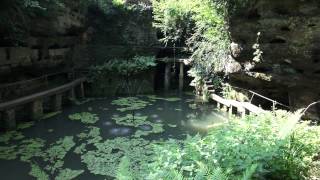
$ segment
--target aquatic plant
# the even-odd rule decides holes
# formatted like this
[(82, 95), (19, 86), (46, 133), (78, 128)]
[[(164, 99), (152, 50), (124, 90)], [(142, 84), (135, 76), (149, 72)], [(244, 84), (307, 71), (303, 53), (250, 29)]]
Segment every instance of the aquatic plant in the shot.
[(73, 140), (73, 136), (67, 136), (65, 137), (60, 139), (54, 143), (50, 145), (48, 149), (43, 152), (42, 159), (48, 163), (50, 163), (44, 168), (47, 170), (51, 172), (51, 175), (59, 169), (61, 169), (64, 163), (64, 158), (68, 152), (69, 150), (70, 152), (71, 148), (75, 146), (75, 142)]
[(20, 140), (24, 138), (24, 136), (21, 132), (15, 131), (7, 131), (9, 132), (5, 132), (5, 133), (0, 135), (0, 143), (3, 143), (8, 144), (10, 141), (15, 140)]
[(92, 126), (88, 127), (88, 129), (81, 133), (76, 136), (80, 139), (78, 140), (86, 141), (83, 143), (88, 144), (93, 144), (99, 142), (103, 139), (100, 134), (100, 128)]
[(11, 146), (5, 145), (7, 146), (0, 146), (0, 159), (7, 160), (13, 160), (17, 158), (17, 152), (16, 150), (17, 146), (15, 145), (9, 145)]
[(19, 148), (17, 148), (17, 154), (20, 155), (20, 160), (26, 162), (30, 162), (31, 158), (36, 157), (41, 157), (42, 155), (43, 149), (45, 146), (45, 140), (38, 138), (34, 138), (36, 139), (28, 139), (24, 140), (19, 144)]
[(83, 170), (74, 170), (70, 169), (66, 168), (68, 169), (64, 169), (60, 171), (58, 175), (55, 179), (56, 180), (71, 180), (82, 174), (85, 171)]
[(96, 123), (99, 119), (99, 117), (95, 114), (88, 112), (82, 112), (80, 113), (76, 113), (68, 116), (69, 118), (70, 119), (76, 121), (81, 121), (83, 123), (88, 124), (92, 124)]
[(148, 121), (147, 120), (148, 116), (143, 116), (139, 115), (133, 116), (132, 114), (128, 114), (124, 116), (113, 116), (112, 119), (115, 120), (116, 124), (120, 125), (129, 126), (137, 127), (141, 125), (147, 124), (150, 122)]
[(122, 112), (129, 111), (133, 111), (145, 108), (149, 103), (149, 102), (138, 99), (140, 98), (134, 97), (127, 97), (123, 98), (120, 98), (111, 102), (112, 105), (123, 106), (122, 108), (118, 108), (116, 109)]
[(31, 164), (31, 171), (29, 173), (30, 176), (34, 177), (38, 180), (49, 180), (49, 175), (36, 164)]
[(128, 138), (118, 137), (118, 138), (107, 140), (101, 143), (95, 143), (96, 150), (91, 150), (81, 156), (81, 160), (86, 164), (90, 172), (94, 174), (116, 177), (118, 169), (117, 165), (120, 163), (122, 157), (126, 156), (131, 163), (129, 168), (132, 173), (133, 179), (143, 179), (141, 172), (144, 167), (140, 166), (142, 161), (149, 162), (149, 156), (152, 152), (152, 148), (149, 141), (139, 138), (130, 139)]

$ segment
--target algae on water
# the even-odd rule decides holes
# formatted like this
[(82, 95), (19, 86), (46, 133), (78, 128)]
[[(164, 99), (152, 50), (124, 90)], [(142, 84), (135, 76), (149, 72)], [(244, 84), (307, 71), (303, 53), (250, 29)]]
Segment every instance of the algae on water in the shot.
[(94, 144), (96, 148), (95, 150), (91, 150), (81, 156), (82, 161), (87, 165), (89, 171), (94, 174), (115, 177), (117, 173), (117, 166), (120, 162), (122, 157), (125, 156), (131, 161), (130, 169), (135, 173), (131, 173), (136, 177), (132, 177), (135, 179), (143, 179), (141, 171), (144, 171), (141, 166), (142, 162), (146, 162), (150, 161), (149, 155), (152, 153), (152, 147), (149, 141), (140, 138), (136, 138), (132, 139), (121, 137), (116, 138), (104, 141), (106, 142), (98, 143)]
[(74, 121), (80, 121), (85, 124), (92, 124), (96, 123), (99, 119), (99, 117), (95, 114), (88, 112), (83, 112), (79, 113), (76, 113), (68, 116), (69, 118), (70, 119)]
[(116, 121), (116, 124), (121, 125), (128, 126), (132, 126), (137, 127), (141, 125), (147, 124), (148, 123), (147, 120), (148, 116), (144, 116), (138, 115), (133, 116), (132, 114), (128, 114), (124, 116), (113, 116), (112, 119)]
[(30, 176), (34, 177), (38, 180), (49, 180), (49, 175), (42, 169), (36, 164), (31, 164), (31, 171), (29, 173)]
[(134, 97), (127, 97), (125, 98), (120, 98), (116, 100), (112, 101), (111, 105), (112, 104), (113, 105), (121, 106), (121, 108), (117, 108), (117, 110), (122, 111), (120, 112), (131, 111), (142, 109), (146, 107), (149, 103), (149, 102), (138, 99), (140, 98)]
[(75, 146), (75, 143), (72, 136), (67, 136), (63, 138), (62, 138), (53, 144), (51, 144), (50, 148), (46, 150), (43, 154), (43, 160), (48, 163), (49, 163), (46, 167), (45, 169), (51, 172), (52, 174), (58, 170), (56, 169), (61, 169), (64, 163), (64, 158), (70, 149)]

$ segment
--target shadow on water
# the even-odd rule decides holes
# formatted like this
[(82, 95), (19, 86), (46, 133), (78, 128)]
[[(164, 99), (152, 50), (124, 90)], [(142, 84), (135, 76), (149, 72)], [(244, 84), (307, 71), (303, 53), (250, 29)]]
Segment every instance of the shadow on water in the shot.
[[(101, 136), (104, 140), (109, 139), (113, 139), (117, 137), (128, 137), (133, 135), (138, 130), (145, 131), (149, 131), (153, 128), (150, 124), (140, 125), (137, 127), (117, 125), (111, 117), (125, 115), (128, 113), (118, 111), (117, 106), (110, 103), (117, 98), (103, 98), (90, 101), (81, 105), (70, 106), (65, 108), (62, 113), (54, 117), (36, 122), (34, 126), (21, 131), (26, 138), (40, 138), (45, 140), (47, 148), (52, 143), (56, 142), (57, 140), (66, 136), (75, 136), (83, 131), (89, 126), (94, 126), (100, 128)], [(147, 121), (155, 123), (159, 123), (163, 124), (164, 132), (156, 134), (150, 134), (144, 138), (148, 140), (155, 140), (172, 138), (175, 139), (184, 139), (186, 135), (205, 134), (209, 128), (216, 124), (226, 121), (226, 114), (221, 112), (215, 111), (215, 107), (210, 104), (206, 104), (196, 101), (193, 95), (184, 94), (179, 96), (165, 95), (149, 96), (137, 96), (142, 100), (149, 102), (148, 106), (135, 112), (136, 116), (148, 116)], [(15, 160), (8, 161), (6, 160), (0, 160), (0, 174), (7, 179), (33, 179), (27, 174), (30, 170), (30, 166), (26, 163)], [(72, 149), (66, 156), (64, 160), (64, 166), (73, 169), (82, 169), (86, 171), (76, 179), (106, 179), (104, 176), (94, 175), (88, 171), (85, 164), (81, 163), (81, 159), (79, 155), (75, 154)], [(76, 121), (72, 121), (67, 117), (71, 114), (80, 112), (90, 112), (98, 115), (99, 121), (92, 125), (87, 125)], [(77, 146), (81, 144), (75, 140)], [(7, 146), (4, 144), (0, 144), (0, 146)]]

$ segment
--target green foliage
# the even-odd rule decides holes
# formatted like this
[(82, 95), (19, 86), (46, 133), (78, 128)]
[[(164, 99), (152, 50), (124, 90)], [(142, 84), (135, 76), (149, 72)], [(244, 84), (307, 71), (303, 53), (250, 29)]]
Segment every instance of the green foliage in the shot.
[(192, 27), (192, 23), (191, 18), (193, 13), (193, 9), (195, 5), (194, 1), (170, 0), (154, 0), (153, 3), (154, 25), (156, 28), (160, 29), (164, 36), (162, 40), (165, 44), (170, 43), (175, 43), (181, 40), (187, 36)]
[(267, 113), (256, 116), (248, 116), (245, 120), (235, 119), (226, 124), (212, 130), (207, 136), (203, 137), (197, 136), (193, 137), (189, 137), (184, 141), (171, 140), (165, 143), (156, 146), (154, 150), (153, 163), (149, 163), (147, 171), (147, 179), (183, 179), (224, 179), (250, 179), (254, 178), (263, 179), (268, 179), (272, 178), (281, 179), (308, 179), (310, 170), (314, 163), (320, 147), (320, 126), (312, 126), (307, 122), (298, 122), (301, 116), (299, 113), (293, 114), (282, 111), (278, 111), (274, 113)]
[(229, 51), (229, 44), (230, 42), (227, 29), (228, 29), (228, 22), (227, 18), (228, 12), (228, 0), (153, 0), (155, 28), (156, 27), (161, 30), (165, 36), (164, 41), (166, 42), (171, 41), (174, 43), (181, 39), (188, 39), (184, 42), (188, 45), (192, 51), (193, 67), (190, 73), (193, 78), (203, 78), (208, 76), (212, 73), (223, 70), (224, 64), (228, 59)]
[(69, 119), (73, 120), (74, 121), (80, 121), (85, 124), (92, 124), (96, 123), (99, 119), (99, 117), (95, 114), (87, 112), (80, 112), (82, 113), (77, 113), (70, 115), (69, 114)]
[[(115, 90), (120, 89), (122, 90), (124, 94), (128, 94), (130, 95), (134, 93), (139, 93), (141, 90), (143, 84), (137, 76), (145, 72), (156, 65), (155, 61), (155, 57), (151, 56), (136, 56), (130, 59), (111, 59), (100, 65), (97, 65), (90, 68), (89, 79), (93, 84), (95, 89), (99, 94), (99, 91), (111, 91), (113, 91), (109, 89), (111, 88)], [(109, 87), (107, 82), (105, 84), (106, 79), (110, 79), (110, 74), (118, 75), (115, 81), (118, 81), (118, 83), (114, 83), (113, 86)]]
[(227, 83), (223, 83), (222, 88), (222, 94), (224, 98), (233, 100), (237, 100), (241, 102), (249, 101), (248, 94), (246, 93), (242, 93), (239, 89), (238, 91), (229, 84)]
[(133, 75), (139, 73), (148, 69), (152, 67), (156, 66), (155, 59), (155, 57), (151, 56), (136, 56), (131, 59), (113, 59), (105, 62), (104, 64), (91, 67), (91, 75), (90, 73), (93, 82), (95, 78), (99, 77), (104, 74), (114, 73), (125, 76)]

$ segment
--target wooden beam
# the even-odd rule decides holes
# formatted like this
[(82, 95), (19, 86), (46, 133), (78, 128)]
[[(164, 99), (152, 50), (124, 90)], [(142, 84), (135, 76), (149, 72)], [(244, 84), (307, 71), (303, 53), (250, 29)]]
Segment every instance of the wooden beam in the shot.
[(35, 100), (32, 104), (31, 109), (31, 116), (32, 120), (37, 120), (41, 119), (41, 118), (43, 115), (43, 100), (41, 99), (37, 99), (39, 100)]
[(164, 80), (164, 87), (165, 91), (168, 91), (170, 88), (170, 73), (171, 65), (170, 63), (166, 63), (165, 68), (165, 72), (164, 77), (165, 75)]
[(82, 82), (86, 82), (86, 78), (81, 78), (74, 81), (56, 88), (55, 88), (45, 91), (28, 96), (20, 98), (10, 101), (2, 103), (0, 103), (0, 110), (3, 111), (7, 109), (10, 109), (23, 104), (30, 103), (36, 100), (37, 99), (39, 99), (57, 94), (65, 92), (78, 85)]
[(55, 111), (60, 111), (62, 108), (62, 94), (55, 94), (57, 95), (53, 96), (52, 103), (52, 111), (57, 112)]
[(4, 114), (3, 117), (5, 125), (5, 128), (8, 129), (15, 129), (16, 127), (16, 120), (15, 109), (9, 109), (5, 110), (3, 114)]
[(179, 75), (179, 91), (182, 92), (184, 87), (184, 64), (182, 63), (180, 63), (180, 67), (179, 72), (180, 70)]

